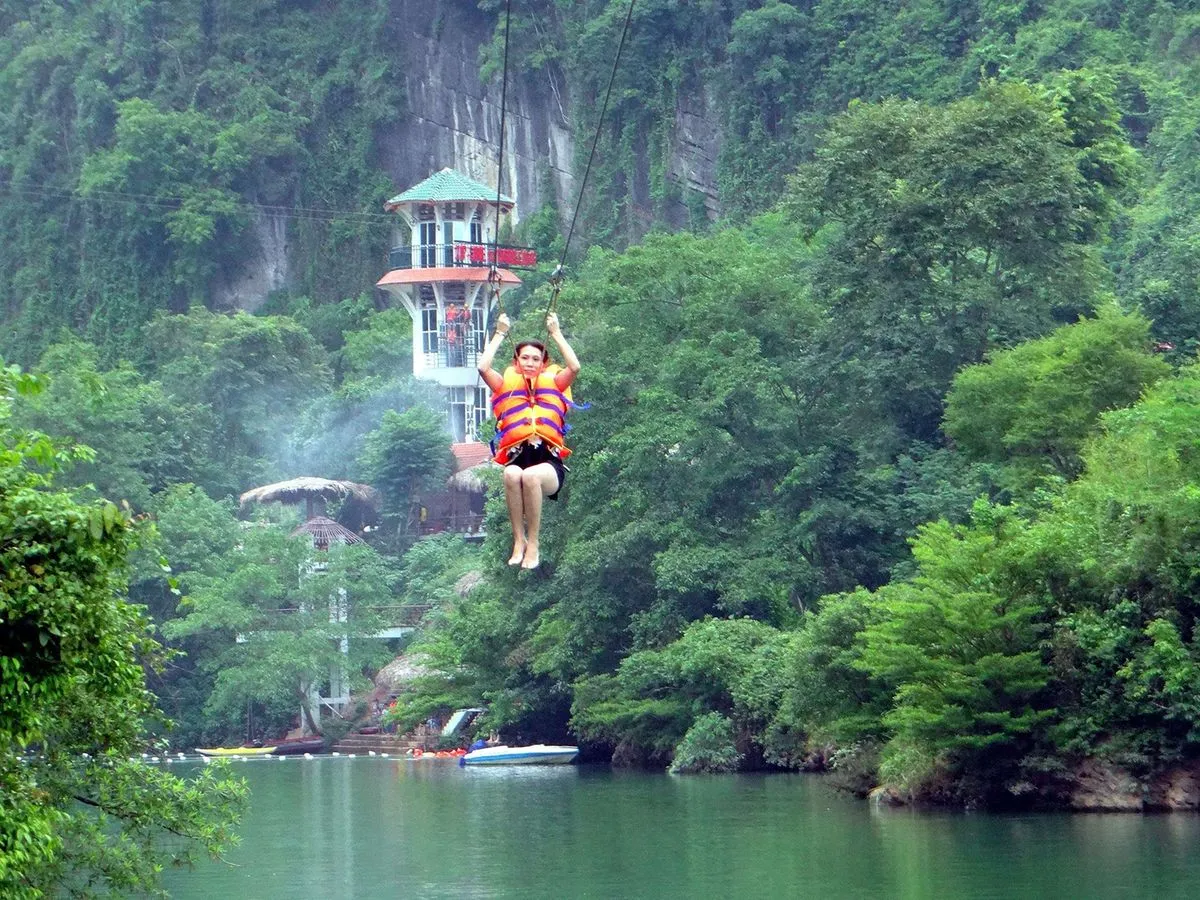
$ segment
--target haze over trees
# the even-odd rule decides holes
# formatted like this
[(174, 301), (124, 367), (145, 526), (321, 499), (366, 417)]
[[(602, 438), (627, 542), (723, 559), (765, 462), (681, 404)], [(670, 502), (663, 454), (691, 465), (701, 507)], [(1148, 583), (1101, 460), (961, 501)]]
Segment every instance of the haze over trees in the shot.
[[(11, 405), (12, 442), (38, 432), (94, 448), (54, 475), (53, 488), (74, 491), (70, 515), (101, 515), (103, 543), (126, 533), (102, 498), (155, 519), (159, 541), (135, 559), (128, 592), (188, 656), (150, 682), (180, 741), (236, 739), (245, 702), (284, 726), (304, 682), (302, 635), (330, 649), (327, 631), (298, 627), (293, 643), (235, 644), (281, 609), (315, 609), (288, 545), (265, 531), (243, 541), (231, 499), (250, 486), (304, 473), (368, 481), (384, 495), (383, 526), (344, 573), (358, 603), (436, 603), (420, 643), (432, 672), (396, 708), (401, 725), (451, 706), (487, 706), (489, 725), (515, 737), (581, 741), (622, 761), (697, 771), (833, 765), (860, 784), (952, 803), (1058, 803), (1085, 760), (1148, 779), (1200, 753), (1196, 617), (1198, 391), (1196, 257), (1197, 18), (1187, 3), (1086, 0), (1029, 5), (640, 0), (558, 309), (583, 362), (566, 501), (548, 506), (541, 578), (505, 568), (503, 509), (489, 499), (489, 537), (481, 550), (446, 541), (412, 543), (412, 501), (447, 474), (446, 437), (411, 369), (409, 318), (369, 297), (389, 236), (386, 222), (362, 218), (395, 189), (383, 172), (376, 136), (405, 111), (395, 14), (385, 0), (333, 4), (186, 1), (166, 4), (9, 3), (0, 14), (0, 292), (3, 357), (47, 374), (46, 389)], [(574, 133), (590, 138), (626, 4), (516, 3), (513, 69), (563, 78)], [(345, 216), (290, 218), (295, 278), (253, 314), (216, 309), (264, 206), (344, 210)], [(674, 164), (678, 104), (701, 95), (719, 110), (718, 219)], [(541, 337), (550, 262), (511, 301), (518, 337)], [(556, 260), (565, 209), (527, 210), (520, 237)], [(15, 815), (50, 835), (56, 806), (31, 802)], [(443, 3), (446, 28), (460, 9), (495, 20), (499, 3)], [(7, 736), (10, 754), (48, 738), (31, 727)], [(484, 78), (498, 76), (498, 35), (479, 60)], [(144, 613), (109, 604), (121, 635)], [(101, 709), (141, 683), (126, 669)], [(182, 607), (157, 559), (161, 553), (188, 595)], [(125, 546), (95, 548), (117, 572)], [(465, 597), (453, 585), (470, 570), (482, 576)], [(15, 480), (49, 504), (60, 494)]]

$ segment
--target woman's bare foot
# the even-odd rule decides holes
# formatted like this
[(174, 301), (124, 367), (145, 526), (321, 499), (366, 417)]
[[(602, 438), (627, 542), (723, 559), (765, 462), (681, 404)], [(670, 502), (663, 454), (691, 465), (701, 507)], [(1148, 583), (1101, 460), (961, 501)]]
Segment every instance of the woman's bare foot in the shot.
[(514, 542), (513, 552), (507, 564), (511, 566), (521, 565), (526, 553), (526, 546), (524, 542)]
[(527, 546), (524, 551), (524, 558), (521, 564), (521, 569), (533, 569), (538, 567), (540, 562), (540, 556), (538, 547), (534, 546)]

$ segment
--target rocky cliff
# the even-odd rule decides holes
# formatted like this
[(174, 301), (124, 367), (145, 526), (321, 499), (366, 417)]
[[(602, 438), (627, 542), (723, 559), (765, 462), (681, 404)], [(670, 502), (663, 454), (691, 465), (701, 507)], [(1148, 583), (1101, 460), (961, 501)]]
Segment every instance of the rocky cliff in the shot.
[[(491, 36), (492, 21), (470, 2), (395, 0), (392, 11), (405, 32), (404, 46), (398, 49), (409, 63), (404, 86), (408, 104), (400, 121), (377, 136), (381, 163), (400, 191), (444, 167), (451, 167), (485, 184), (496, 184), (501, 118), (501, 79), (498, 75), (484, 84), (480, 78), (480, 49)], [(518, 215), (529, 215), (550, 199), (543, 196), (549, 172), (559, 201), (572, 197), (576, 189), (573, 174), (575, 146), (569, 118), (568, 92), (560, 73), (540, 72), (530, 75), (510, 75), (506, 104), (503, 190), (516, 201)]]
[[(397, 39), (396, 53), (403, 61), (405, 103), (396, 121), (375, 136), (379, 162), (398, 192), (449, 166), (484, 184), (496, 185), (499, 149), (502, 86), (499, 72), (486, 81), (481, 79), (481, 49), (491, 39), (495, 18), (481, 11), (474, 0), (393, 0), (392, 11)], [(565, 221), (574, 212), (582, 169), (594, 133), (585, 133), (571, 120), (575, 98), (567, 74), (551, 64), (533, 72), (510, 71), (506, 103), (503, 190), (517, 202), (517, 221), (538, 211), (546, 203), (553, 200)], [(716, 99), (702, 86), (679, 95), (671, 128), (666, 173), (693, 205), (698, 197), (710, 219), (720, 214), (716, 183), (720, 128)], [(290, 273), (304, 269), (290, 240), (285, 220), (262, 215), (252, 226), (258, 250), (243, 269), (215, 290), (218, 307), (255, 309), (271, 292), (290, 286)], [(682, 200), (656, 214), (644, 166), (642, 172), (629, 173), (630, 221), (648, 228), (657, 218), (682, 227), (693, 213)]]
[[(378, 136), (381, 162), (399, 189), (415, 183), (446, 165), (484, 183), (495, 184), (499, 144), (501, 81), (499, 75), (482, 84), (479, 64), (481, 47), (491, 36), (492, 20), (468, 0), (395, 0), (392, 10), (407, 34), (403, 50), (406, 59), (423, 61), (421, 65), (409, 67), (405, 85), (408, 107), (401, 121)], [(517, 202), (518, 214), (531, 215), (550, 198), (543, 196), (549, 180), (559, 207), (569, 216), (576, 199), (577, 141), (585, 154), (593, 135), (578, 133), (571, 120), (573, 91), (565, 74), (553, 67), (532, 73), (511, 74), (507, 98), (504, 188)], [(674, 121), (668, 175), (682, 186), (705, 196), (710, 215), (717, 215), (716, 162), (720, 134), (715, 103), (707, 92), (680, 95)], [(634, 192), (633, 206), (650, 207), (651, 199), (645, 192)]]

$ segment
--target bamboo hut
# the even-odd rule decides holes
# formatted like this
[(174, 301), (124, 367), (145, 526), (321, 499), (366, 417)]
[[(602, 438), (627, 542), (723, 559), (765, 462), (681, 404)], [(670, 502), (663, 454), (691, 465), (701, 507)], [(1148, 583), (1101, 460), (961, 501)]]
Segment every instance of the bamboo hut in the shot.
[(482, 539), (484, 529), (484, 497), (487, 487), (483, 472), (497, 468), (491, 461), (487, 444), (474, 442), (452, 444), (451, 449), (455, 462), (455, 472), (446, 480), (444, 490), (426, 492), (421, 499), (420, 534), (425, 535), (447, 532), (460, 533), (469, 539)]
[(310, 536), (315, 548), (322, 551), (327, 551), (332, 544), (347, 544), (364, 543), (361, 538), (337, 522), (324, 516), (313, 516), (293, 531), (292, 535), (306, 534)]
[(276, 502), (291, 504), (305, 503), (305, 520), (325, 515), (327, 501), (343, 501), (344, 517), (361, 522), (373, 520), (380, 503), (379, 493), (371, 486), (349, 481), (328, 479), (316, 477), (299, 477), (285, 481), (251, 489), (240, 495), (239, 502), (243, 508), (252, 503), (265, 503)]

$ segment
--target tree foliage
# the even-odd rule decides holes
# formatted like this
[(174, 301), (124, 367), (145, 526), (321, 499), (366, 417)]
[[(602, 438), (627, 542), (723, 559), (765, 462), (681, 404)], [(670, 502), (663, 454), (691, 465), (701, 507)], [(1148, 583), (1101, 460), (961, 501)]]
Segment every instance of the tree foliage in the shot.
[(1197, 373), (1192, 365), (1149, 390), (1142, 403), (1104, 415), (1101, 435), (1084, 450), (1085, 474), (1068, 488), (1060, 504), (1029, 536), (1038, 564), (1046, 573), (1062, 615), (1056, 624), (1055, 672), (1073, 703), (1059, 739), (1079, 752), (1103, 752), (1143, 771), (1196, 753), (1197, 719), (1180, 686), (1196, 661), (1195, 632), (1198, 610), (1194, 601), (1196, 545), (1195, 455), (1193, 449), (1197, 433)]
[(1131, 178), (1132, 160), (1128, 146), (1120, 140), (1110, 81), (1080, 74), (1056, 90), (1021, 84), (988, 82), (973, 96), (944, 106), (897, 100), (856, 105), (829, 128), (813, 162), (803, 167), (791, 184), (790, 202), (815, 235), (822, 228), (826, 249), (812, 272), (814, 290), (826, 297), (840, 327), (839, 340), (859, 345), (876, 364), (864, 370), (863, 392), (908, 435), (931, 440), (941, 416), (941, 399), (959, 366), (980, 362), (987, 351), (1039, 335), (1056, 321), (1092, 310), (1100, 271), (1095, 246), (1113, 212), (1114, 196)]
[(643, 650), (624, 658), (614, 675), (598, 675), (582, 680), (577, 687), (572, 713), (572, 725), (585, 738), (620, 747), (625, 756), (677, 755), (681, 770), (722, 770), (741, 755), (724, 751), (738, 742), (744, 746), (771, 716), (785, 687), (767, 660), (778, 661), (782, 638), (773, 627), (748, 619), (705, 619), (691, 624), (681, 637), (661, 650)]
[(385, 662), (377, 635), (385, 618), (384, 607), (391, 606), (393, 574), (387, 561), (365, 545), (332, 544), (326, 551), (316, 551), (308, 534), (288, 537), (280, 527), (250, 528), (232, 551), (206, 559), (205, 564), (180, 575), (185, 594), (180, 604), (180, 615), (163, 626), (168, 635), (177, 638), (204, 634), (209, 643), (199, 667), (213, 676), (212, 691), (205, 701), (205, 715), (228, 735), (238, 735), (245, 721), (247, 705), (254, 702), (266, 708), (265, 719), (286, 731), (293, 716), (303, 712), (302, 727), (319, 732), (320, 711), (315, 697), (331, 695), (320, 688), (332, 679), (346, 681), (345, 689), (361, 688), (362, 672)]
[(276, 473), (271, 464), (280, 457), (275, 449), (292, 426), (298, 410), (329, 386), (328, 360), (310, 333), (289, 318), (213, 314), (198, 308), (187, 315), (162, 315), (146, 327), (146, 369), (160, 381), (172, 398), (200, 398), (206, 404), (219, 468), (210, 481), (192, 478), (216, 496), (241, 493), (248, 485), (266, 482)]
[(370, 0), (328, 9), (262, 0), (238, 4), (189, 0), (170, 4), (95, 3), (81, 6), (22, 1), (7, 5), (1, 46), (0, 93), (4, 98), (0, 166), (8, 194), (0, 225), (8, 252), (0, 256), (0, 295), (13, 338), (4, 351), (31, 364), (60, 326), (73, 327), (97, 343), (106, 362), (139, 349), (138, 329), (161, 310), (184, 311), (191, 302), (214, 308), (240, 302), (247, 265), (261, 265), (280, 236), (305, 260), (289, 267), (291, 289), (329, 303), (373, 284), (388, 235), (368, 223), (393, 187), (382, 173), (374, 131), (395, 124), (404, 109), (395, 18), (386, 2)]
[(109, 369), (100, 364), (95, 346), (71, 337), (49, 347), (38, 364), (48, 383), (42, 391), (14, 411), (15, 421), (22, 426), (51, 434), (63, 442), (88, 444), (96, 453), (60, 475), (60, 484), (91, 488), (97, 496), (127, 501), (134, 510), (147, 511), (153, 495), (179, 482), (194, 481), (211, 484), (217, 479), (212, 411), (195, 397), (168, 394), (160, 381), (147, 380), (128, 362)]
[(735, 745), (732, 723), (719, 713), (706, 713), (698, 718), (689, 729), (677, 749), (669, 770), (674, 774), (687, 773), (726, 773), (736, 771), (742, 759)]
[(162, 840), (168, 833), (182, 839), (185, 856), (195, 846), (216, 854), (229, 845), (244, 795), (242, 784), (210, 770), (189, 781), (134, 760), (146, 744), (148, 723), (156, 717), (153, 698), (146, 689), (142, 665), (161, 665), (164, 658), (143, 611), (124, 600), (127, 559), (136, 538), (129, 514), (105, 500), (85, 505), (54, 485), (54, 470), (74, 454), (36, 433), (12, 428), (11, 411), (17, 394), (31, 394), (37, 383), (11, 367), (0, 374), (0, 515), (4, 527), (0, 616), (4, 634), (0, 665), (0, 779), (5, 799), (0, 808), (0, 888), (6, 897), (30, 897), (153, 890), (166, 850)]
[(384, 498), (383, 518), (392, 547), (406, 548), (414, 539), (416, 502), (421, 490), (438, 490), (452, 471), (452, 460), (444, 418), (427, 407), (414, 406), (402, 412), (388, 410), (384, 412), (378, 428), (366, 435), (359, 463), (365, 478), (380, 489)]
[(945, 431), (961, 450), (972, 457), (1002, 464), (1026, 475), (1048, 474), (1071, 480), (1078, 476), (1082, 467), (1081, 453), (1085, 440), (1095, 431), (1100, 415), (1109, 409), (1131, 406), (1139, 399), (1144, 389), (1168, 374), (1171, 367), (1150, 353), (1149, 323), (1138, 315), (1124, 315), (1107, 307), (1095, 318), (1063, 327), (1047, 336), (995, 354), (987, 363), (965, 368), (956, 376), (946, 401)]
[(881, 611), (858, 636), (862, 649), (856, 665), (894, 691), (890, 706), (880, 719), (886, 731), (880, 775), (904, 788), (919, 789), (932, 777), (968, 773), (996, 788), (1031, 747), (1040, 726), (1054, 714), (1047, 692), (1051, 674), (1040, 653), (1038, 620), (1043, 613), (1042, 596), (1007, 557), (1022, 523), (1005, 510), (980, 506), (972, 525), (952, 528), (941, 522), (927, 526), (913, 544), (920, 571), (912, 579), (880, 588), (874, 601)]
[[(416, 722), (439, 708), (483, 704), (508, 737), (593, 740), (626, 761), (675, 759), (683, 766), (805, 766), (845, 759), (916, 794), (965, 800), (1053, 796), (1082, 755), (1106, 755), (1145, 774), (1196, 753), (1192, 426), (1196, 304), (1196, 14), (1174, 3), (945, 4), (858, 0), (638, 2), (583, 200), (576, 249), (591, 245), (558, 305), (584, 362), (567, 489), (546, 511), (544, 561), (538, 578), (504, 568), (505, 513), (493, 484), (482, 553), (450, 541), (412, 544), (415, 499), (450, 472), (433, 389), (410, 380), (411, 320), (370, 300), (389, 230), (366, 215), (397, 187), (381, 174), (404, 129), (408, 24), (383, 0), (337, 4), (184, 2), (10, 3), (0, 10), (0, 293), (8, 354), (43, 361), (51, 386), (14, 412), (13, 423), (94, 446), (54, 480), (155, 514), (160, 536), (141, 549), (133, 591), (158, 616), (172, 616), (178, 577), (197, 598), (174, 633), (190, 657), (153, 684), (181, 720), (174, 737), (226, 734), (248, 701), (290, 717), (299, 685), (327, 667), (337, 642), (327, 602), (301, 584), (299, 550), (235, 523), (228, 498), (258, 483), (308, 473), (370, 481), (386, 498), (383, 553), (400, 557), (398, 582), (377, 558), (359, 560), (362, 595), (436, 605), (419, 644), (435, 671), (397, 705), (398, 721)], [(517, 11), (509, 49), (495, 32), (480, 54), (480, 78), (495, 80), (510, 48), (510, 77), (548, 83), (571, 127), (581, 173), (629, 4), (535, 1)], [(465, 35), (501, 20), (502, 3), (451, 0), (436, 12)], [(540, 336), (548, 270), (510, 298), (519, 333)], [(530, 241), (558, 256), (562, 198), (524, 216)], [(266, 256), (287, 269), (287, 289), (248, 299), (244, 285)], [(274, 632), (272, 608), (312, 613), (289, 641), (243, 640)], [(263, 301), (258, 315), (216, 315), (216, 309)], [(55, 454), (37, 439), (27, 445), (43, 465)]]

